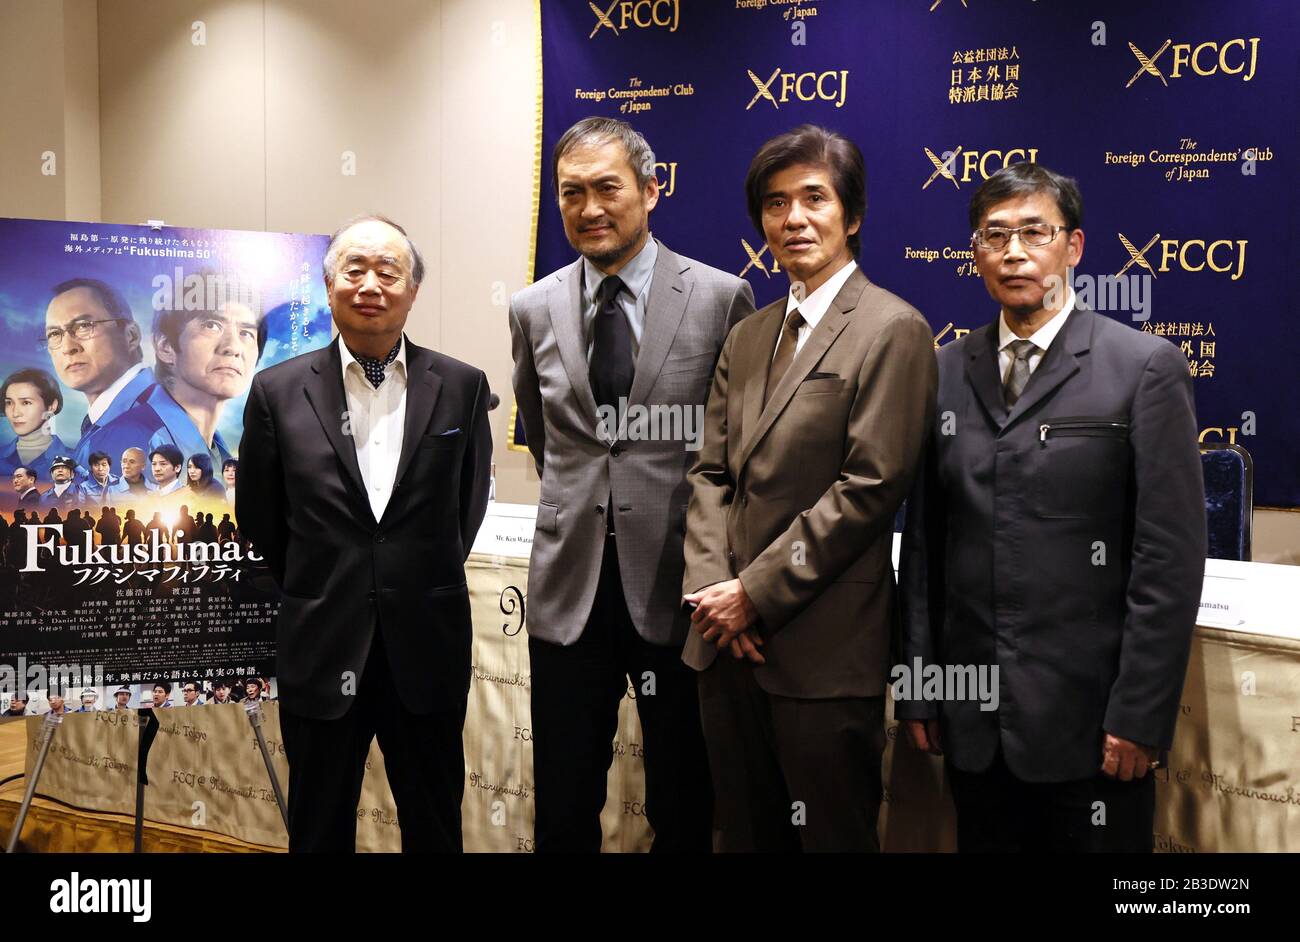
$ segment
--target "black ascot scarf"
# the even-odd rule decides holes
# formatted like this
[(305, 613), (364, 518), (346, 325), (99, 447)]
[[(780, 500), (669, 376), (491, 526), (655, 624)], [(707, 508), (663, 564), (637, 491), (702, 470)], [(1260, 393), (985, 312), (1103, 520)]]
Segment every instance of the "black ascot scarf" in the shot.
[(367, 379), (374, 388), (378, 389), (385, 380), (385, 367), (395, 361), (401, 346), (402, 340), (399, 336), (399, 339), (383, 359), (358, 354), (349, 347), (349, 351), (362, 368)]

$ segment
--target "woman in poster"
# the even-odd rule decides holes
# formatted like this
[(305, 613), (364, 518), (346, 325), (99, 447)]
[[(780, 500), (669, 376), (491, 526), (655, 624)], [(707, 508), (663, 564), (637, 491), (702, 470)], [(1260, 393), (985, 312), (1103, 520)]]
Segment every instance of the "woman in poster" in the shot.
[[(52, 431), (52, 418), (63, 410), (64, 401), (58, 383), (50, 373), (37, 368), (25, 368), (12, 373), (4, 380), (0, 393), (3, 397), (5, 415), (17, 438), (0, 456), (0, 474), (9, 475), (20, 465), (36, 470), (40, 481), (50, 481), (51, 462), (58, 455), (72, 455), (72, 449)], [(78, 468), (74, 481), (85, 479), (85, 470)]]
[(192, 500), (206, 499), (210, 501), (225, 502), (225, 490), (220, 483), (215, 480), (211, 456), (206, 452), (198, 452), (189, 457), (186, 467), (187, 484)]

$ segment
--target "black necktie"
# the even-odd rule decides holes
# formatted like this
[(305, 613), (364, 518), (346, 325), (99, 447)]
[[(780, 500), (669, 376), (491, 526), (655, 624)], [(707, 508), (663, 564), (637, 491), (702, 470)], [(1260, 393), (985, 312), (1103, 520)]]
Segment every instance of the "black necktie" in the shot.
[(630, 392), (634, 374), (634, 365), (632, 353), (632, 334), (626, 317), (616, 300), (619, 293), (625, 286), (618, 276), (608, 276), (601, 283), (596, 291), (597, 311), (593, 333), (593, 348), (590, 366), (590, 381), (596, 404), (618, 408), (620, 398), (626, 399)]

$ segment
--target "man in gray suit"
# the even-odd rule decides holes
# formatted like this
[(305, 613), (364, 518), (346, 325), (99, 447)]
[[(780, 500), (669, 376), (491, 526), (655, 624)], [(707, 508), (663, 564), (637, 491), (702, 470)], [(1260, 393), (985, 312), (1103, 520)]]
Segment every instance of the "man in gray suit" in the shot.
[(1171, 743), (1198, 609), (1206, 549), (1205, 507), (1191, 382), (1185, 358), (1175, 345), (1083, 308), (1069, 284), (1083, 253), (1082, 202), (1076, 183), (1034, 163), (1017, 163), (991, 176), (973, 195), (969, 216), (976, 265), (1000, 311), (993, 321), (941, 349), (934, 431), (907, 512), (900, 568), (903, 599), (902, 666), (989, 671), (999, 695), (995, 706), (949, 690), (941, 700), (900, 699), (894, 712), (916, 747), (944, 755), (957, 812), (959, 851), (1151, 851), (1154, 808), (1153, 768)]
[(680, 605), (685, 511), (690, 493), (684, 477), (700, 444), (704, 406), (720, 349), (731, 326), (755, 309), (747, 282), (676, 254), (650, 236), (647, 217), (659, 199), (652, 151), (643, 137), (623, 121), (589, 117), (563, 134), (553, 150), (553, 180), (567, 237), (582, 257), (513, 296), (510, 311), (516, 403), (542, 485), (530, 569), (528, 620), (536, 807), (535, 850), (599, 852), (600, 822), (620, 702), (632, 682), (642, 729), (646, 782), (646, 811), (657, 851), (709, 851), (712, 799), (694, 677), (679, 660), (689, 621)]

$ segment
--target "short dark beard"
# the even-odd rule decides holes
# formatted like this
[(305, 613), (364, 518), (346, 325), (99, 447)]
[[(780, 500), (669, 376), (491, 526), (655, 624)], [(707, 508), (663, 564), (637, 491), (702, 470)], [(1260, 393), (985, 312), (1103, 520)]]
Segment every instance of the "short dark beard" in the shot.
[(588, 254), (584, 256), (594, 265), (603, 270), (619, 260), (642, 238), (646, 231), (644, 227), (635, 232), (627, 241), (616, 248), (599, 254)]

